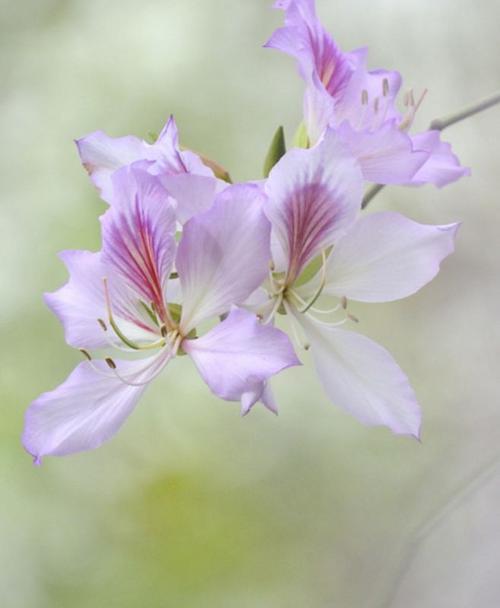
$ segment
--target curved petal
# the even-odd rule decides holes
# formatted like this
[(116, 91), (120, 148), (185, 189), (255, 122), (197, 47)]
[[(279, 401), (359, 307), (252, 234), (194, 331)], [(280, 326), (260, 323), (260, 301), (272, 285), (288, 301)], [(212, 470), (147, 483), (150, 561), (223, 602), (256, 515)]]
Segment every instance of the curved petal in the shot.
[(194, 340), (185, 340), (182, 345), (185, 352), (190, 355), (202, 377), (214, 394), (225, 400), (237, 401), (243, 398), (243, 406), (248, 405), (249, 393), (260, 392), (253, 403), (262, 397), (263, 383), (272, 376), (289, 367), (300, 364), (287, 335), (272, 326), (260, 324), (256, 316), (242, 309), (233, 308), (226, 319), (201, 338)]
[(305, 315), (294, 313), (297, 319), (304, 329), (310, 343), (312, 353), (318, 375), (325, 391), (333, 403), (351, 414), (366, 425), (375, 426), (381, 425), (389, 427), (394, 433), (419, 437), (421, 416), (418, 403), (407, 377), (384, 348), (360, 334), (330, 327), (316, 322)]
[(363, 188), (363, 178), (358, 164), (346, 149), (335, 132), (329, 130), (322, 141), (310, 150), (294, 149), (287, 153), (272, 170), (265, 186), (265, 191), (268, 197), (264, 209), (276, 235), (288, 260), (288, 275), (290, 282), (298, 276), (305, 265), (323, 249), (333, 244), (354, 220), (360, 207)]
[(245, 416), (250, 412), (254, 405), (260, 402), (270, 411), (276, 415), (278, 415), (278, 408), (273, 394), (268, 382), (259, 384), (253, 389), (245, 393), (241, 397), (241, 415)]
[(461, 166), (458, 158), (453, 152), (450, 144), (441, 141), (439, 131), (428, 131), (423, 133), (412, 136), (413, 145), (415, 149), (425, 151), (430, 155), (428, 160), (420, 169), (413, 178), (410, 183), (413, 185), (422, 185), (427, 183), (431, 183), (439, 187), (442, 187), (463, 177), (471, 174), (470, 169)]
[(408, 184), (429, 157), (429, 153), (422, 150), (414, 150), (412, 140), (405, 132), (401, 131), (395, 121), (386, 121), (380, 128), (373, 130), (354, 130), (348, 122), (343, 122), (338, 129), (339, 134), (346, 143), (350, 151), (359, 161), (365, 180), (380, 184)]
[(419, 224), (397, 213), (383, 212), (366, 216), (358, 220), (351, 229), (337, 244), (327, 264), (327, 276), (325, 293), (366, 302), (384, 302), (404, 298), (416, 292), (433, 279), (437, 275), (442, 261), (454, 251), (455, 238), (459, 225), (453, 224), (440, 226)]
[(105, 275), (105, 271), (100, 254), (87, 251), (62, 251), (59, 256), (66, 266), (70, 276), (68, 282), (57, 291), (45, 294), (44, 298), (46, 303), (49, 307), (60, 320), (64, 329), (66, 342), (76, 348), (86, 348), (91, 349), (104, 347), (108, 344), (102, 328), (97, 321), (106, 317), (106, 312), (102, 279)]
[(202, 320), (227, 312), (232, 305), (244, 302), (249, 295), (259, 287), (267, 275), (270, 256), (270, 225), (262, 211), (262, 196), (260, 187), (253, 185), (238, 185), (228, 188), (218, 195), (214, 204), (208, 211), (195, 216), (185, 225), (176, 260), (176, 267), (179, 274), (183, 296), (182, 327), (186, 334)]
[(148, 306), (153, 303), (157, 311), (164, 312), (166, 283), (173, 264), (175, 253), (175, 232), (176, 226), (174, 210), (168, 196), (156, 179), (148, 174), (141, 165), (133, 165), (121, 168), (113, 176), (113, 204), (101, 219), (103, 235), (103, 262), (117, 274)]
[(173, 175), (165, 175), (159, 178), (162, 184), (174, 201), (176, 218), (181, 224), (185, 223), (195, 215), (208, 209), (213, 204), (217, 186), (217, 181), (214, 177), (210, 177), (202, 175), (196, 175), (188, 173)]
[(32, 403), (26, 412), (25, 425), (22, 441), (25, 448), (33, 457), (36, 464), (40, 464), (43, 457), (50, 455), (61, 456), (96, 448), (115, 435), (132, 411), (146, 387), (145, 383), (165, 365), (169, 357), (167, 352), (146, 360), (133, 361), (116, 361), (117, 371), (131, 381), (141, 385), (129, 386), (113, 375), (109, 367), (102, 361), (92, 362), (96, 369), (87, 361), (78, 365), (63, 384), (54, 390), (43, 394)]
[(109, 203), (113, 192), (111, 181), (112, 174), (119, 168), (140, 160), (155, 161), (158, 157), (158, 151), (145, 142), (134, 136), (128, 136), (113, 138), (101, 131), (97, 131), (75, 141), (83, 165), (89, 174), (94, 184), (100, 192), (103, 199)]
[(103, 199), (111, 205), (113, 201), (113, 186), (111, 182), (111, 177), (117, 169), (131, 164), (138, 161), (148, 161), (148, 172), (152, 175), (163, 176), (191, 173), (215, 179), (212, 170), (204, 164), (198, 155), (188, 150), (180, 150), (178, 138), (178, 130), (173, 117), (171, 116), (158, 137), (155, 143), (150, 144), (134, 136), (129, 136), (114, 138), (107, 135), (101, 131), (97, 131), (76, 141), (77, 148), (83, 165), (89, 174), (93, 182), (100, 192)]
[(288, 54), (297, 59), (300, 73), (309, 85), (315, 79), (332, 99), (338, 99), (346, 88), (356, 68), (358, 61), (357, 53), (343, 53), (321, 24), (316, 15), (314, 4), (313, 0), (281, 0), (275, 4), (275, 8), (279, 8), (285, 11), (285, 27), (277, 30), (265, 46), (269, 48), (274, 48)]

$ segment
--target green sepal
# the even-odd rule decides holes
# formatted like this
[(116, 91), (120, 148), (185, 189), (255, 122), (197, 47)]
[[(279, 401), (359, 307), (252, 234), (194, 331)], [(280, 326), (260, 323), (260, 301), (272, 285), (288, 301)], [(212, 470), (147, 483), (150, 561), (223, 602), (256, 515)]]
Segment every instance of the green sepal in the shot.
[(299, 126), (294, 136), (293, 141), (293, 146), (297, 148), (302, 148), (306, 149), (310, 148), (310, 141), (305, 123), (303, 121)]
[[(305, 284), (309, 281), (321, 270), (322, 264), (322, 257), (323, 256), (319, 255), (312, 260), (304, 269), (300, 276), (296, 280), (294, 284), (297, 287), (301, 286)], [(332, 246), (326, 250), (326, 256), (328, 257), (334, 247)]]
[(272, 169), (286, 153), (286, 146), (284, 130), (282, 126), (280, 126), (275, 133), (272, 140), (265, 160), (263, 169), (264, 177), (268, 177)]
[(179, 322), (181, 318), (182, 310), (182, 306), (178, 304), (173, 303), (169, 303), (171, 304), (168, 304), (168, 310), (172, 319), (175, 323), (179, 323)]

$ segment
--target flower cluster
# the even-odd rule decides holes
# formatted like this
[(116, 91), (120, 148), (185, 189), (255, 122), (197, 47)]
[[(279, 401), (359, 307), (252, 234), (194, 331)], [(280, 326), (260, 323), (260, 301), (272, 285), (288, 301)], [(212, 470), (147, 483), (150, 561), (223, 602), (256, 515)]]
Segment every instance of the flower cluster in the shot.
[[(62, 322), (67, 343), (83, 352), (84, 359), (61, 386), (36, 398), (27, 411), (23, 444), (38, 464), (45, 455), (63, 455), (95, 448), (114, 435), (134, 408), (148, 384), (175, 358), (190, 359), (211, 391), (223, 400), (239, 402), (244, 415), (259, 401), (274, 413), (278, 410), (268, 381), (282, 370), (300, 364), (296, 351), (310, 350), (321, 382), (330, 400), (368, 425), (385, 425), (396, 433), (419, 436), (420, 409), (408, 379), (385, 349), (360, 334), (341, 327), (358, 321), (349, 311), (349, 301), (386, 302), (410, 296), (436, 276), (442, 260), (453, 251), (457, 225), (422, 225), (394, 212), (360, 215), (365, 183), (420, 185), (428, 182), (442, 186), (468, 173), (435, 131), (412, 135), (408, 133), (424, 95), (416, 99), (411, 91), (405, 98), (406, 112), (400, 113), (395, 102), (402, 82), (398, 72), (366, 69), (366, 49), (343, 53), (317, 20), (313, 0), (280, 0), (274, 5), (285, 11), (285, 26), (277, 30), (266, 45), (294, 56), (305, 84), (304, 119), (290, 152), (275, 144), (265, 180), (233, 185), (216, 164), (180, 147), (176, 125), (172, 117), (153, 144), (130, 136), (113, 139), (100, 131), (76, 141), (81, 160), (108, 207), (101, 219), (102, 247), (99, 252), (65, 251), (60, 255), (69, 272), (69, 281), (57, 291), (46, 296), (46, 303)], [(291, 331), (291, 338), (274, 324), (281, 314)]]

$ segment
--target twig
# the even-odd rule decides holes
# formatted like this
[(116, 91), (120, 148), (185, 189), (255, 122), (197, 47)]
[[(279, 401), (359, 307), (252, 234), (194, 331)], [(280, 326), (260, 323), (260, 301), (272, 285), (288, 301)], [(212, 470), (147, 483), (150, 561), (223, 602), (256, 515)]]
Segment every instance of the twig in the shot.
[[(480, 101), (452, 115), (440, 119), (436, 119), (431, 122), (429, 129), (432, 130), (442, 131), (446, 128), (484, 111), (500, 103), (500, 93), (498, 92), (491, 96)], [(371, 201), (386, 185), (375, 184), (369, 188), (364, 197), (362, 204), (362, 209), (365, 209)]]

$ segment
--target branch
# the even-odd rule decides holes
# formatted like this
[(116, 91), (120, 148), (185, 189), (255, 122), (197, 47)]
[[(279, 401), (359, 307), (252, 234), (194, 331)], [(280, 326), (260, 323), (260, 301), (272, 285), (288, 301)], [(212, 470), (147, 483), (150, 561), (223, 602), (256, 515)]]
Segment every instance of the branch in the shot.
[[(431, 130), (442, 131), (447, 128), (470, 117), (482, 112), (500, 103), (500, 93), (498, 92), (491, 96), (480, 101), (456, 113), (444, 118), (433, 120), (428, 128)], [(371, 201), (386, 185), (375, 184), (369, 188), (364, 197), (362, 204), (362, 209), (365, 209)]]

